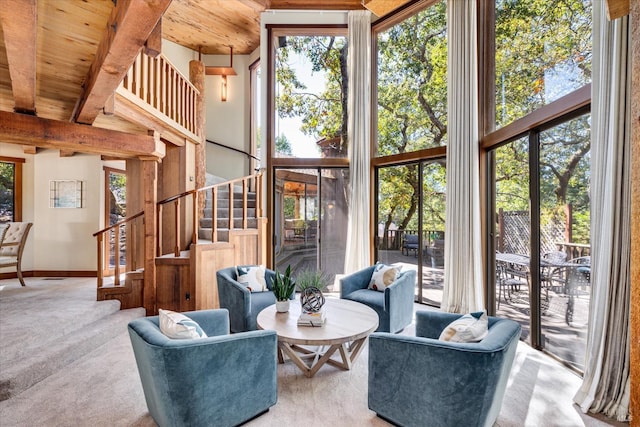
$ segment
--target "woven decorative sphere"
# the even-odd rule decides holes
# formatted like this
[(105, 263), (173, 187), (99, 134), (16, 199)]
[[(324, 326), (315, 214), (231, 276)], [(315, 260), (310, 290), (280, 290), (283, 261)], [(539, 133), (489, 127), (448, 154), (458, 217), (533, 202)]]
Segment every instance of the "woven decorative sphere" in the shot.
[(314, 287), (310, 287), (303, 290), (301, 294), (300, 299), (301, 305), (304, 310), (308, 312), (317, 312), (321, 309), (325, 302), (325, 299), (322, 293), (318, 288)]

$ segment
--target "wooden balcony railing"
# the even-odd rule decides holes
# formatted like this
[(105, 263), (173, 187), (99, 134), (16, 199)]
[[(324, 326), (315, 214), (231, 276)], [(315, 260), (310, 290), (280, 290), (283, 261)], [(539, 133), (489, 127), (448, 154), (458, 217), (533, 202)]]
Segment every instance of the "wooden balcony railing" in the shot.
[(194, 85), (184, 76), (161, 54), (154, 58), (141, 52), (127, 73), (117, 92), (131, 101), (144, 108), (146, 104), (159, 112), (172, 121), (174, 126), (179, 126), (183, 132), (187, 132), (199, 138), (200, 129), (197, 120), (196, 108), (197, 100), (200, 94)]

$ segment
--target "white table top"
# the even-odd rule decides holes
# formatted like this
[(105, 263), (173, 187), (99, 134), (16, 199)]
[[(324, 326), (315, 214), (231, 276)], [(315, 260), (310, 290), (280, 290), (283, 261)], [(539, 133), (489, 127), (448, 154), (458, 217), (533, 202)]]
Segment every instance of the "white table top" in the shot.
[(257, 323), (259, 329), (275, 330), (280, 341), (291, 344), (320, 346), (325, 345), (339, 344), (356, 340), (367, 336), (377, 328), (379, 320), (376, 312), (367, 306), (353, 301), (334, 298), (327, 298), (324, 308), (326, 315), (326, 322), (322, 327), (298, 326), (297, 322), (301, 312), (301, 306), (299, 300), (291, 301), (289, 311), (284, 313), (277, 313), (274, 305), (267, 307), (258, 314)]

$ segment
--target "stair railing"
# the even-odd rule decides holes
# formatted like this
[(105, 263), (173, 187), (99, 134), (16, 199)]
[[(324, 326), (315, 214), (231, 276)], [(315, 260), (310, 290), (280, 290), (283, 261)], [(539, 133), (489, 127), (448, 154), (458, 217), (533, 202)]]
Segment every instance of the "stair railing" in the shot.
[[(144, 216), (144, 212), (141, 211), (97, 232), (92, 235), (97, 238), (97, 284), (98, 288), (103, 287), (106, 268), (109, 262), (111, 251), (110, 247), (111, 243), (111, 236), (113, 236), (114, 250), (113, 248), (114, 260), (114, 286), (120, 286), (120, 280), (121, 268), (120, 261), (121, 251), (120, 246), (121, 228), (129, 226), (129, 238), (125, 247), (125, 251), (131, 251), (130, 254), (136, 254), (138, 248), (136, 236), (137, 234), (136, 229), (138, 221), (136, 219)], [(132, 271), (137, 269), (136, 262), (137, 256), (129, 256), (131, 263), (128, 270)], [(107, 277), (111, 275), (108, 272)]]
[[(237, 185), (242, 187), (242, 229), (248, 229), (248, 195), (251, 190), (256, 192), (256, 218), (262, 217), (263, 211), (261, 199), (262, 172), (252, 175), (189, 191), (165, 199), (157, 203), (158, 226), (157, 233), (157, 256), (163, 255), (161, 250), (163, 238), (162, 233), (162, 213), (165, 206), (172, 204), (175, 213), (173, 228), (174, 233), (173, 246), (173, 256), (180, 257), (181, 225), (181, 205), (190, 195), (193, 209), (193, 221), (194, 225), (191, 239), (191, 243), (197, 243), (200, 216), (199, 201), (206, 198), (205, 191), (210, 191), (212, 196), (212, 231), (211, 242), (218, 242), (217, 210), (220, 191), (226, 188), (229, 192), (229, 230), (234, 229), (234, 190)], [(114, 264), (113, 268), (114, 286), (121, 286), (120, 276), (123, 271), (120, 262), (121, 252), (120, 241), (123, 233), (129, 233), (125, 242), (124, 251), (129, 254), (128, 259), (130, 264), (125, 267), (129, 272), (137, 269), (138, 251), (144, 248), (144, 242), (140, 245), (137, 238), (144, 215), (141, 211), (93, 234), (97, 239), (97, 286), (101, 289), (104, 285), (104, 278), (112, 276), (109, 260), (113, 251)], [(110, 249), (113, 241), (113, 250)]]
[(198, 240), (198, 236), (200, 213), (200, 200), (205, 200), (207, 191), (211, 191), (212, 228), (211, 243), (218, 242), (217, 210), (220, 191), (226, 187), (229, 192), (228, 200), (229, 204), (229, 230), (234, 229), (234, 188), (240, 184), (242, 188), (242, 229), (248, 229), (248, 193), (254, 190), (256, 194), (256, 219), (263, 216), (261, 196), (262, 180), (262, 171), (255, 174), (198, 189), (192, 190), (175, 195), (158, 202), (157, 206), (158, 224), (157, 237), (157, 256), (161, 256), (163, 238), (162, 233), (163, 225), (162, 214), (166, 205), (173, 204), (174, 217), (173, 242), (173, 255), (176, 257), (180, 256), (181, 228), (182, 221), (181, 216), (182, 203), (188, 203), (187, 198), (191, 197), (194, 227), (192, 232), (191, 243), (195, 244)]

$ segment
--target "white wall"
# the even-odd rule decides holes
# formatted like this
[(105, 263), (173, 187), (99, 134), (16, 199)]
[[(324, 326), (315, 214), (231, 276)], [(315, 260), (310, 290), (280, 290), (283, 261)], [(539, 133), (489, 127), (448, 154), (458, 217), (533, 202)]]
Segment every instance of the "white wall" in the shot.
[[(250, 153), (250, 123), (249, 119), (250, 97), (250, 73), (248, 67), (259, 55), (258, 49), (250, 55), (233, 55), (233, 66), (238, 76), (228, 76), (227, 81), (228, 96), (226, 102), (221, 102), (220, 95), (222, 76), (205, 75), (205, 88), (204, 93), (206, 109), (206, 138)], [(214, 175), (228, 179), (240, 177), (249, 173), (249, 163), (245, 155), (223, 148), (205, 142), (207, 172)], [(189, 76), (189, 61), (198, 59), (198, 52), (163, 39), (163, 53), (180, 72), (187, 77)], [(205, 66), (229, 66), (230, 56), (226, 55), (202, 55), (202, 60)]]
[[(206, 130), (207, 139), (250, 153), (250, 74), (249, 67), (254, 60), (254, 55), (233, 55), (233, 67), (237, 75), (227, 77), (227, 101), (221, 101), (221, 90), (222, 76), (213, 75), (205, 76)], [(207, 166), (207, 172), (217, 176), (229, 179), (245, 176), (250, 173), (248, 158), (242, 154), (207, 142), (206, 148)], [(206, 66), (229, 66), (231, 56), (227, 55), (203, 55), (203, 61)]]
[[(91, 235), (101, 228), (104, 208), (104, 182), (101, 156), (76, 154), (71, 157), (59, 157), (59, 150), (50, 150), (38, 149), (37, 155), (25, 155), (20, 145), (1, 143), (0, 148), (0, 155), (25, 159), (23, 170), (23, 221), (34, 222), (25, 247), (23, 266), (23, 271), (94, 271), (96, 267), (96, 239)], [(84, 208), (49, 208), (50, 188), (50, 180), (76, 180), (83, 181), (85, 188)], [(6, 268), (0, 272), (12, 272), (16, 269)]]
[[(34, 240), (35, 244), (33, 270), (83, 271), (91, 271), (96, 269), (96, 261), (97, 255), (96, 238), (91, 235), (102, 228), (100, 220), (103, 209), (104, 190), (101, 184), (103, 174), (101, 156), (79, 154), (69, 157), (60, 157), (58, 150), (40, 150), (34, 157)], [(83, 208), (49, 208), (50, 189), (50, 180), (83, 180), (85, 200)]]

